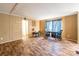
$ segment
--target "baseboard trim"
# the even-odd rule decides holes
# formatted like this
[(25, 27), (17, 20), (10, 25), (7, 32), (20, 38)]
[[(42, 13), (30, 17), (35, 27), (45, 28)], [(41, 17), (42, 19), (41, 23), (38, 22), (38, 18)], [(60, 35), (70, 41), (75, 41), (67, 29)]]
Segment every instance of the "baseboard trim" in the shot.
[(21, 39), (15, 39), (17, 40), (13, 40), (5, 41), (4, 43), (4, 41), (0, 43), (1, 44), (3, 44), (15, 41), (19, 40), (23, 40)]

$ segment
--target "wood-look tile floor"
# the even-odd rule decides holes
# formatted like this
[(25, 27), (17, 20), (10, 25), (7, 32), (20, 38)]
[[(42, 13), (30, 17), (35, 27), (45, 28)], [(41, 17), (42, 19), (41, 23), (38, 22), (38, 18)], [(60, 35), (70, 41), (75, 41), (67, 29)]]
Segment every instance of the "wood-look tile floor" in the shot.
[(55, 38), (51, 39), (53, 38), (44, 39), (43, 37), (39, 37), (37, 38), (26, 38), (25, 40), (21, 39), (23, 40), (17, 40), (15, 41), (2, 44), (0, 44), (0, 56), (78, 56), (79, 54), (76, 54), (76, 50), (79, 50), (79, 44), (76, 44), (76, 43), (65, 40), (61, 40), (61, 41), (53, 39)]

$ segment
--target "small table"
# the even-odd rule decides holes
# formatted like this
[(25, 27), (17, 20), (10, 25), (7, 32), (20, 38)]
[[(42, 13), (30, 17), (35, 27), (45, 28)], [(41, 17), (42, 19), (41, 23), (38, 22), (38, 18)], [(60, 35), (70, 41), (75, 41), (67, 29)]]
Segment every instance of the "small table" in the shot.
[(33, 32), (32, 35), (34, 37), (39, 37), (39, 32)]

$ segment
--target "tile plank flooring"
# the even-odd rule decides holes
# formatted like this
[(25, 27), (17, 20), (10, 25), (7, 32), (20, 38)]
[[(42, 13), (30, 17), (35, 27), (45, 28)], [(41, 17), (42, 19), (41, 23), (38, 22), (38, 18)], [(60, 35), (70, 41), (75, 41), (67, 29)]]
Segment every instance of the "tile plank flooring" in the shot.
[(0, 44), (0, 55), (4, 55), (9, 56), (7, 55), (11, 56), (9, 55), (15, 56), (13, 55), (17, 56), (15, 55), (20, 56), (78, 56), (79, 54), (75, 54), (77, 53), (74, 51), (79, 50), (79, 44), (76, 44), (76, 43), (65, 40), (61, 40), (61, 41), (49, 39), (44, 39), (43, 37), (39, 37), (37, 38), (28, 38), (24, 40), (22, 40), (18, 42), (18, 40), (14, 42), (2, 44)]

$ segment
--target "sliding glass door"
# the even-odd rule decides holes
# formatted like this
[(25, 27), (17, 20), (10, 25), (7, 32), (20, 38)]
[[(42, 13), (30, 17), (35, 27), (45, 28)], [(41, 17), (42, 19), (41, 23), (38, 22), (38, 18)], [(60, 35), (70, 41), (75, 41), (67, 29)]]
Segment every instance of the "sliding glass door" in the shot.
[(57, 20), (46, 21), (45, 27), (45, 31), (48, 32), (58, 32), (62, 30), (61, 27), (62, 23), (61, 25), (61, 19)]
[(55, 20), (57, 21), (52, 21), (52, 30), (53, 28), (52, 32), (57, 32), (61, 31), (61, 20)]
[(53, 28), (52, 27), (52, 21), (47, 21), (46, 24), (45, 31), (48, 32), (52, 32)]

